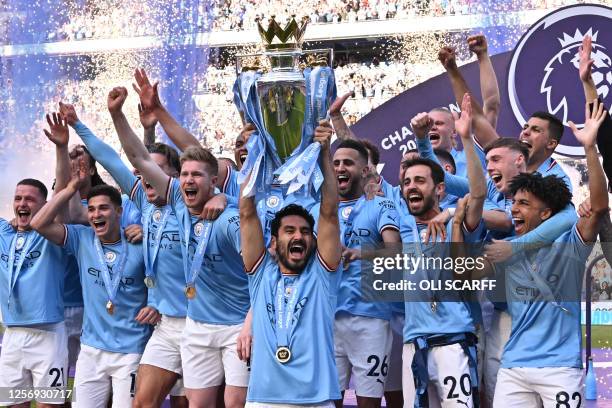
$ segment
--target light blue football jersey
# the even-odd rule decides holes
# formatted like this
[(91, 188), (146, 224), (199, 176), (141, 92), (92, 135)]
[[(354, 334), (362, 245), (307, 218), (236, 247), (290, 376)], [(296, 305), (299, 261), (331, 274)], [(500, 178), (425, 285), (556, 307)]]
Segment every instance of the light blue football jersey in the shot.
[[(127, 243), (127, 258), (115, 299), (113, 315), (108, 314), (105, 307), (109, 299), (103, 277), (103, 265), (100, 265), (94, 243), (95, 233), (91, 227), (79, 225), (65, 225), (66, 232), (64, 248), (77, 258), (83, 291), (84, 304), (83, 331), (81, 338), (83, 344), (102, 350), (120, 353), (142, 353), (151, 333), (151, 326), (138, 323), (135, 318), (139, 311), (147, 305), (147, 289), (144, 284), (144, 264), (141, 244)], [(105, 259), (110, 270), (118, 265), (121, 255), (122, 245), (119, 241), (112, 244), (102, 244)]]
[[(474, 333), (474, 311), (470, 309), (470, 305), (462, 300), (451, 301), (450, 296), (447, 292), (443, 300), (433, 291), (420, 290), (410, 297), (410, 301), (405, 301), (405, 309), (404, 342), (408, 342), (417, 337), (470, 332)], [(440, 257), (445, 258), (450, 255), (448, 245), (434, 244), (421, 244), (421, 237), (426, 229), (426, 225), (416, 223), (414, 217), (401, 217), (400, 228), (403, 243), (414, 249), (413, 255), (418, 257), (421, 253), (427, 257)], [(403, 278), (417, 283), (423, 280), (436, 281), (453, 279), (453, 272), (448, 270), (418, 268), (414, 274), (405, 273)], [(477, 229), (471, 233), (464, 230), (465, 242), (477, 242), (478, 237), (482, 236), (483, 223), (480, 223)], [(449, 242), (452, 235), (452, 218), (447, 225), (447, 242)], [(433, 300), (437, 301), (436, 311), (432, 311), (431, 305)]]
[(234, 170), (230, 165), (227, 165), (227, 174), (220, 191), (225, 194), (229, 196), (235, 197), (239, 197), (240, 191), (240, 186), (237, 179), (238, 171)]
[[(63, 298), (65, 273), (68, 264), (68, 260), (61, 248), (46, 239), (35, 231), (17, 232), (5, 219), (0, 219), (0, 301), (3, 323), (6, 327), (56, 323), (64, 320), (64, 305)], [(13, 268), (9, 267), (10, 259), (13, 259)], [(10, 256), (12, 246), (14, 250), (14, 257)], [(18, 264), (22, 264), (17, 275)]]
[[(512, 318), (512, 329), (502, 357), (502, 368), (523, 367), (581, 367), (581, 309), (579, 300), (584, 276), (586, 261), (594, 245), (584, 243), (575, 225), (571, 230), (559, 237), (552, 246), (524, 253), (499, 266), (505, 272), (506, 282), (506, 295), (508, 302), (508, 311)], [(546, 298), (533, 276), (539, 276), (555, 299)]]
[[(266, 251), (262, 259), (249, 276), (249, 284), (252, 295), (253, 313), (253, 337), (254, 337), (250, 381), (248, 389), (247, 400), (252, 402), (290, 404), (316, 404), (341, 398), (334, 355), (333, 325), (335, 312), (335, 272), (324, 263), (317, 252), (313, 254), (298, 278), (289, 278), (284, 287), (291, 287), (289, 296), (296, 296), (295, 306), (293, 314), (293, 330), (289, 331), (289, 346), (292, 355), (290, 360), (283, 365), (276, 360), (277, 341), (276, 306), (278, 281), (281, 277), (278, 264)], [(288, 300), (283, 293), (283, 302)]]
[[(173, 317), (185, 317), (187, 313), (187, 299), (183, 291), (186, 283), (183, 265), (183, 252), (178, 219), (175, 213), (169, 205), (159, 207), (149, 203), (140, 179), (134, 185), (131, 194), (131, 199), (143, 215), (143, 222), (148, 224), (143, 227), (143, 234), (145, 228), (147, 232), (143, 239), (143, 245), (148, 245), (147, 255), (153, 270), (155, 284), (154, 288), (149, 289), (149, 296), (154, 298), (154, 305), (161, 314)], [(159, 243), (156, 239), (159, 233), (158, 229), (164, 221)], [(163, 217), (167, 210), (168, 214)]]
[[(394, 229), (399, 231), (399, 215), (392, 200), (384, 197), (376, 196), (371, 200), (366, 200), (364, 196), (358, 200), (350, 200), (340, 201), (338, 208), (338, 214), (340, 225), (341, 240), (344, 246), (353, 249), (360, 249), (364, 244), (371, 247), (383, 243), (382, 232), (386, 229)], [(371, 302), (364, 300), (361, 284), (361, 260), (350, 262), (347, 269), (342, 270), (338, 293), (337, 313), (345, 312), (354, 315), (389, 320), (391, 316), (391, 306), (389, 302)], [(311, 211), (315, 219), (315, 230), (317, 230), (320, 206), (318, 203)], [(354, 210), (357, 213), (351, 214)]]
[[(202, 323), (231, 325), (243, 323), (250, 306), (248, 283), (240, 253), (240, 222), (237, 209), (228, 207), (221, 214), (213, 223), (205, 253), (203, 264), (195, 282), (196, 294), (195, 298), (188, 301), (188, 307), (187, 316)], [(191, 215), (185, 204), (181, 193), (179, 181), (171, 178), (168, 189), (168, 203), (174, 210), (177, 217), (183, 255), (188, 261), (186, 266), (190, 267), (198, 242), (198, 231), (202, 231), (203, 221)], [(189, 236), (189, 253), (185, 247), (185, 239)]]

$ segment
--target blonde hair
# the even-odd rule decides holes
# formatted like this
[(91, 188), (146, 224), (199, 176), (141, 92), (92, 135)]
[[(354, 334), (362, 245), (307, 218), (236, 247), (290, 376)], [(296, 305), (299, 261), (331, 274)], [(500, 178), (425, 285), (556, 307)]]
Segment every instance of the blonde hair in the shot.
[(206, 164), (208, 169), (211, 176), (217, 176), (218, 172), (218, 165), (217, 160), (212, 153), (208, 150), (198, 146), (191, 146), (184, 150), (180, 157), (180, 162), (181, 168), (185, 161), (195, 161), (200, 162)]

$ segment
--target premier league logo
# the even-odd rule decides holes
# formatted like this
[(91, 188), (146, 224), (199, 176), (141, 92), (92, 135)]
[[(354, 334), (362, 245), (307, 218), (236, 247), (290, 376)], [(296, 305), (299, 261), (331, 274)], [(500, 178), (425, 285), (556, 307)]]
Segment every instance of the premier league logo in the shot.
[(113, 263), (114, 262), (116, 258), (116, 254), (113, 252), (109, 251), (105, 253), (105, 257), (107, 262), (109, 263)]
[[(578, 52), (584, 37), (588, 34), (592, 39), (592, 50), (591, 57), (594, 61), (592, 75), (599, 97), (608, 108), (612, 103), (612, 8), (594, 5), (580, 5), (563, 8), (548, 15), (532, 26), (520, 40), (514, 51), (509, 69), (508, 82), (509, 97), (514, 115), (521, 125), (527, 122), (533, 112), (545, 110), (561, 119), (566, 126), (568, 121), (582, 122), (584, 109), (584, 94), (578, 74), (579, 61)], [(584, 154), (583, 149), (568, 128), (556, 150), (560, 154), (576, 156)]]

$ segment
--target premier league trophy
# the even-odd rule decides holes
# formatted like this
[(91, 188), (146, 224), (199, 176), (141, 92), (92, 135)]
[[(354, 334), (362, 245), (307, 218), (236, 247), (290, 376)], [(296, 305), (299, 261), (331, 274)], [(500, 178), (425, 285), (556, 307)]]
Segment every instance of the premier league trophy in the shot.
[(286, 195), (302, 189), (307, 194), (315, 194), (322, 182), (322, 175), (317, 164), (320, 145), (312, 142), (315, 128), (320, 120), (326, 118), (329, 105), (337, 93), (331, 66), (333, 55), (333, 50), (318, 50), (302, 51), (301, 47), (308, 20), (304, 19), (298, 24), (293, 17), (283, 29), (272, 16), (266, 31), (258, 21), (258, 28), (266, 50), (263, 54), (237, 56), (238, 77), (234, 86), (235, 103), (244, 121), (255, 124), (256, 130), (247, 143), (248, 155), (239, 177), (240, 184), (251, 172), (251, 178), (243, 194), (266, 193), (272, 184), (289, 184)]

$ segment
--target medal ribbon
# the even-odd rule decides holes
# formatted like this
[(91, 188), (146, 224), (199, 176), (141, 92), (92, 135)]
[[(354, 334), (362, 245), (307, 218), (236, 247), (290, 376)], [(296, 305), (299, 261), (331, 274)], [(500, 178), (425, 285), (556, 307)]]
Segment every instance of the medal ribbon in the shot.
[[(197, 245), (195, 253), (189, 269), (186, 268), (185, 271), (189, 271), (186, 277), (186, 282), (188, 287), (191, 286), (195, 287), (195, 281), (201, 269), (209, 239), (209, 237), (212, 227), (212, 222), (207, 221), (203, 223), (203, 230)], [(190, 231), (186, 230), (186, 243), (187, 255), (189, 252), (188, 248), (189, 244)]]
[(287, 303), (285, 305), (285, 293), (286, 289), (285, 282), (285, 277), (281, 274), (276, 286), (276, 329), (277, 347), (289, 346), (291, 336), (297, 323), (298, 315), (296, 318), (295, 323), (293, 317), (298, 298), (299, 286), (301, 276), (299, 274), (293, 285), (291, 294)]
[(122, 276), (125, 265), (127, 261), (127, 242), (121, 233), (121, 252), (119, 259), (116, 263), (116, 267), (112, 276), (107, 262), (106, 261), (102, 245), (98, 237), (94, 235), (94, 246), (100, 266), (105, 287), (110, 302), (114, 304), (116, 295)]
[(151, 242), (149, 240), (149, 226), (153, 221), (152, 216), (157, 207), (151, 206), (146, 217), (143, 225), (144, 241), (143, 251), (144, 255), (145, 271), (145, 276), (150, 277), (155, 277), (154, 268), (155, 262), (160, 249), (161, 237), (166, 223), (171, 210), (170, 206), (166, 205), (163, 210), (161, 217), (153, 242), (156, 246), (153, 249), (152, 255), (148, 252), (151, 250), (150, 246)]
[[(17, 281), (28, 251), (34, 236), (34, 232), (30, 232), (23, 234), (17, 233), (12, 239), (10, 248), (8, 261), (9, 277), (10, 278), (9, 285), (8, 303), (10, 306), (10, 302), (14, 287)], [(25, 241), (21, 249), (21, 256), (20, 256), (16, 266), (14, 266), (16, 254), (16, 244), (19, 237), (24, 237)]]

